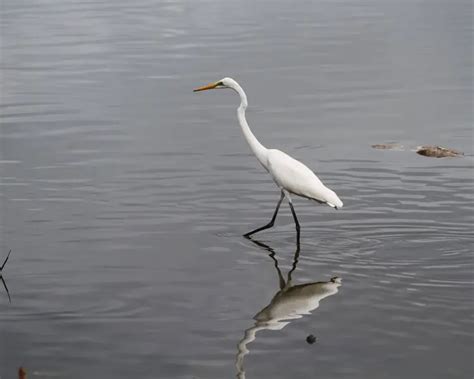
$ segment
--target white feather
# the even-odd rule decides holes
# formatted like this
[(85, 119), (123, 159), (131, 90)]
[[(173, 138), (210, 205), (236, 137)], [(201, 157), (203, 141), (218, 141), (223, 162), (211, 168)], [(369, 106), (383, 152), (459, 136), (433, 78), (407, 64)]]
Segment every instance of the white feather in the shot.
[(280, 188), (284, 189), (293, 194), (304, 197), (313, 199), (326, 204), (332, 207), (340, 208), (344, 205), (335, 192), (325, 186), (312, 170), (302, 163), (282, 151), (275, 149), (269, 149), (267, 155), (267, 169), (276, 183)]

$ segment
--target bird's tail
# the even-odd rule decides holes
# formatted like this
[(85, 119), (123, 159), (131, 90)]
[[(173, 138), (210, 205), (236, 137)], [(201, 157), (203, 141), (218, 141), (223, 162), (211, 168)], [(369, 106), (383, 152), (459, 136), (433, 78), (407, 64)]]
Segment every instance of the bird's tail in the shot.
[(326, 199), (326, 204), (336, 209), (339, 209), (343, 207), (343, 203), (339, 198), (334, 191), (331, 191), (329, 194), (327, 201)]

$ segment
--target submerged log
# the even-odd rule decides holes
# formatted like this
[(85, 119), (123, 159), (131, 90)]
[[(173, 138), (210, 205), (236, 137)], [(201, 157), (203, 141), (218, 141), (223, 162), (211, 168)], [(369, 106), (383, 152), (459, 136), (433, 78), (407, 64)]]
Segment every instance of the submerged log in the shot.
[(426, 145), (428, 146), (419, 146), (416, 151), (417, 154), (422, 155), (428, 157), (440, 158), (447, 157), (458, 157), (464, 155), (463, 153), (455, 150), (438, 146), (432, 146)]
[(403, 146), (397, 143), (388, 143), (384, 144), (374, 144), (370, 146), (375, 149), (388, 150), (400, 150), (404, 147)]

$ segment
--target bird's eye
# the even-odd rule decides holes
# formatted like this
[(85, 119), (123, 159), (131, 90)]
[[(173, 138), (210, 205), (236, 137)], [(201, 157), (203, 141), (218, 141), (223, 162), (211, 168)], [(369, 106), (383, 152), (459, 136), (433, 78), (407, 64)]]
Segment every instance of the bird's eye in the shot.
[(219, 81), (217, 84), (217, 86), (223, 86), (225, 85), (221, 82), (223, 81)]

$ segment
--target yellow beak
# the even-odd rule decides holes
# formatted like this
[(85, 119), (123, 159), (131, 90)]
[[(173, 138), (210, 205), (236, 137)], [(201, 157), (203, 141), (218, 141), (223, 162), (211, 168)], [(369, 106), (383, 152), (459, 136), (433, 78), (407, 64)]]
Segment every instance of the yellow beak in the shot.
[(193, 90), (193, 92), (203, 91), (207, 90), (214, 89), (217, 87), (219, 82), (215, 82), (198, 88)]

